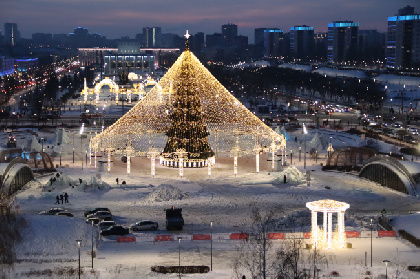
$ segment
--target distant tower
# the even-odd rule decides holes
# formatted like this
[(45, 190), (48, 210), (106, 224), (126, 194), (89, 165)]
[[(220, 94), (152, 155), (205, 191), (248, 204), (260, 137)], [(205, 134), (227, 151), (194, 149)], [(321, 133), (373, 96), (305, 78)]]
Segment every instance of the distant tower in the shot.
[(290, 28), (290, 50), (293, 57), (300, 60), (305, 61), (312, 59), (314, 51), (314, 27), (310, 27), (305, 25), (301, 26), (295, 26)]
[(20, 39), (20, 32), (19, 32), (17, 27), (17, 23), (5, 23), (4, 26), (5, 32), (4, 37), (4, 41), (5, 45), (11, 46), (15, 46), (16, 42), (18, 42)]
[(161, 27), (146, 27), (144, 28), (143, 29), (143, 37), (144, 41), (143, 44), (144, 46), (149, 48), (154, 47), (160, 47), (161, 45), (162, 36), (161, 31)]
[(407, 6), (407, 7), (400, 9), (397, 16), (389, 17), (388, 22), (386, 64), (388, 68), (393, 69), (405, 69), (403, 70), (418, 69), (420, 66), (420, 15), (414, 13), (414, 7)]
[(340, 63), (348, 61), (352, 61), (356, 59), (357, 51), (357, 43), (359, 23), (356, 23), (352, 21), (334, 21), (328, 24), (328, 62), (333, 63)]

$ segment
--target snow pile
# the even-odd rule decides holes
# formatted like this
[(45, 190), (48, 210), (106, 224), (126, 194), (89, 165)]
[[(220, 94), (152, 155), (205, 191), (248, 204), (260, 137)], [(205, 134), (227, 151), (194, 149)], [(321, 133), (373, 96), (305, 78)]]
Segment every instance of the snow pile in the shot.
[(51, 177), (45, 185), (44, 188), (45, 191), (61, 190), (68, 187), (72, 187), (76, 186), (78, 190), (79, 189), (85, 191), (92, 191), (97, 189), (101, 190), (110, 188), (110, 185), (97, 178), (93, 176), (87, 181), (82, 179), (82, 183), (69, 177), (68, 175), (64, 174), (57, 173), (57, 174)]
[(270, 182), (273, 184), (283, 184), (284, 182), (284, 175), (286, 175), (286, 182), (289, 183), (302, 183), (306, 181), (306, 175), (301, 172), (294, 166), (290, 166), (281, 172), (280, 172), (278, 177), (277, 177)]
[(55, 190), (62, 189), (76, 185), (76, 181), (69, 177), (68, 175), (60, 173), (56, 173), (55, 175), (50, 178), (44, 186), (44, 188), (46, 191), (51, 190)]
[(64, 129), (65, 128), (59, 128), (61, 129), (56, 129), (55, 136), (54, 141), (53, 139), (53, 144), (59, 146), (66, 144), (70, 142), (70, 139)]
[(38, 141), (34, 135), (32, 135), (29, 146), (29, 151), (32, 152), (41, 152), (42, 150), (42, 146)]
[(86, 184), (85, 182), (83, 185), (83, 191), (93, 191), (97, 189), (99, 190), (103, 190), (111, 188), (111, 186), (110, 185), (94, 176), (92, 176), (90, 180), (90, 183)]
[(327, 146), (327, 143), (325, 137), (321, 136), (320, 137), (318, 133), (316, 133), (310, 142), (307, 143), (307, 146), (310, 150), (310, 148), (314, 148), (316, 150), (325, 150)]
[(175, 200), (180, 200), (185, 198), (189, 198), (187, 194), (181, 192), (181, 190), (171, 185), (166, 184), (162, 184), (159, 186), (152, 192), (145, 197), (145, 201), (150, 202), (157, 202)]

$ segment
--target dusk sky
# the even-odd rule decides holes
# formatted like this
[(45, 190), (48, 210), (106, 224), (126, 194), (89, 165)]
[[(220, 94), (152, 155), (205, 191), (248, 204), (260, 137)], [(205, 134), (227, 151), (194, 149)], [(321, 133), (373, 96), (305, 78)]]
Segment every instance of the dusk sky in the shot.
[(126, 36), (133, 38), (137, 34), (142, 32), (142, 28), (147, 26), (151, 27), (156, 26), (162, 27), (162, 33), (184, 34), (187, 28), (191, 34), (201, 31), (207, 34), (220, 33), (222, 24), (231, 23), (238, 24), (238, 34), (249, 36), (249, 42), (254, 43), (254, 29), (261, 27), (278, 27), (288, 32), (293, 25), (307, 25), (315, 27), (315, 32), (322, 32), (327, 30), (328, 23), (337, 20), (350, 20), (361, 23), (359, 29), (376, 29), (382, 32), (386, 31), (388, 17), (396, 14), (399, 8), (409, 5), (416, 7), (416, 12), (420, 12), (420, 0), (355, 0), (351, 1), (337, 0), (264, 0), (255, 1), (247, 0), (214, 0), (210, 1), (196, 0), (148, 0), (52, 0), (0, 0), (0, 27), (2, 31), (4, 22), (16, 22), (23, 38), (31, 38), (32, 33), (71, 33), (75, 27), (81, 26), (89, 29), (89, 33), (100, 33), (110, 39)]

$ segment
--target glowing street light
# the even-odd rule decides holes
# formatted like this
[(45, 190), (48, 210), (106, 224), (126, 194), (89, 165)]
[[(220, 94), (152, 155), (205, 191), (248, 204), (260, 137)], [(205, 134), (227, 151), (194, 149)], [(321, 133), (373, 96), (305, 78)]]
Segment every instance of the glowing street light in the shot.
[(76, 240), (76, 241), (78, 245), (78, 278), (80, 279), (81, 271), (81, 266), (80, 255), (80, 251), (81, 241), (83, 240)]
[(385, 262), (386, 268), (386, 277), (384, 278), (388, 279), (387, 272), (387, 267), (390, 262), (389, 260), (383, 260), (384, 264)]

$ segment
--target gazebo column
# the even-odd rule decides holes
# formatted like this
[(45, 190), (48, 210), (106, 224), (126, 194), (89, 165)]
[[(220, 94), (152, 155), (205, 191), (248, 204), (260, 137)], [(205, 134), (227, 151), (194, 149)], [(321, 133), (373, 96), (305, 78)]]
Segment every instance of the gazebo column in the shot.
[(324, 244), (327, 240), (327, 219), (328, 221), (327, 211), (324, 211), (323, 214), (323, 238)]
[(338, 217), (337, 224), (337, 231), (339, 235), (339, 242), (338, 244), (340, 248), (344, 248), (345, 244), (345, 229), (344, 220), (345, 218), (344, 213), (346, 212), (342, 211), (337, 213)]
[(312, 241), (315, 246), (317, 245), (318, 237), (317, 217), (317, 211), (311, 211), (311, 223), (312, 231), (311, 229), (312, 236), (311, 234)]
[(259, 173), (259, 153), (257, 153), (256, 156), (256, 172)]
[(331, 250), (332, 248), (332, 214), (330, 211), (328, 214), (328, 249)]
[(211, 160), (209, 157), (207, 160), (208, 173), (209, 179), (211, 175)]
[(94, 166), (96, 170), (97, 164), (97, 149), (95, 145), (94, 150)]

